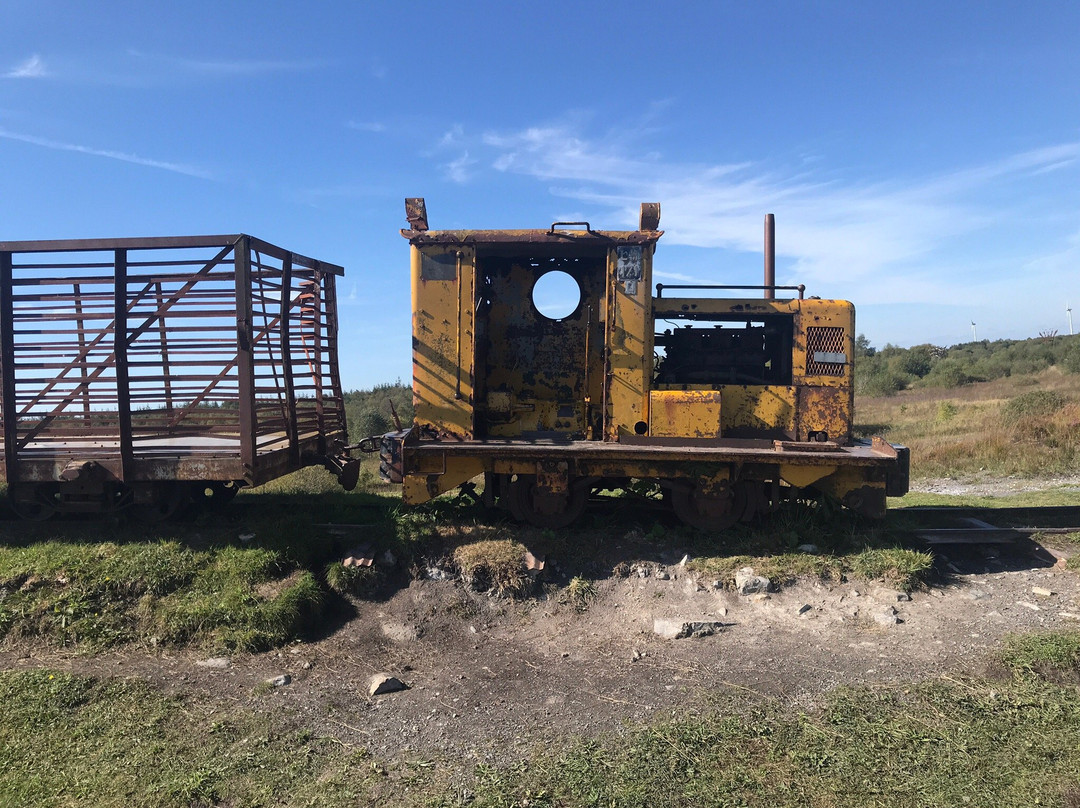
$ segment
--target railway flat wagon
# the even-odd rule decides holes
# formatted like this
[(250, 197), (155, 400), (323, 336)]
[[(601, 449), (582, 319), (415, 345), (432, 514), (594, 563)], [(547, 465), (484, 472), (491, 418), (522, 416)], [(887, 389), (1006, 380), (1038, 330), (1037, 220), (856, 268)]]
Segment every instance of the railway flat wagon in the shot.
[[(853, 434), (854, 307), (847, 301), (806, 298), (802, 287), (775, 286), (771, 217), (766, 218), (766, 278), (762, 286), (652, 285), (653, 258), (659, 238), (659, 204), (644, 203), (637, 231), (597, 231), (586, 223), (560, 222), (541, 230), (429, 230), (423, 199), (406, 200), (411, 262), (413, 317), (413, 380), (416, 421), (410, 430), (384, 436), (381, 442), (383, 478), (403, 484), (403, 501), (418, 504), (484, 474), (484, 495), (522, 520), (544, 527), (566, 526), (581, 513), (590, 494), (641, 480), (657, 483), (677, 514), (695, 527), (716, 531), (772, 508), (783, 498), (828, 495), (866, 516), (884, 516), (887, 495), (900, 496), (907, 491), (908, 450), (877, 438), (862, 441)], [(563, 308), (545, 309), (541, 288), (561, 277)]]
[(4, 442), (0, 466), (12, 508), (26, 518), (46, 518), (58, 512), (105, 512), (127, 509), (146, 519), (165, 518), (189, 503), (214, 504), (229, 500), (240, 487), (262, 484), (307, 465), (324, 464), (348, 480), (357, 468), (345, 460), (346, 424), (337, 361), (336, 279), (344, 269), (242, 234), (192, 237), (0, 242), (0, 415)]

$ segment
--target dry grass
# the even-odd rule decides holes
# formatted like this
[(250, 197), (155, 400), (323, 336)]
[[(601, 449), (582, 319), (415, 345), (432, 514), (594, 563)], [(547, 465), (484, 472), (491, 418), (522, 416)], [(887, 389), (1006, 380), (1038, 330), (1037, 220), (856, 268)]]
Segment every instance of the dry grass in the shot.
[(492, 539), (479, 541), (459, 546), (454, 552), (453, 557), (464, 581), (473, 588), (482, 591), (490, 591), (501, 597), (521, 597), (531, 592), (533, 581), (524, 563), (526, 548), (520, 543), (507, 539)]
[[(860, 398), (856, 403), (856, 431), (860, 434), (883, 434), (890, 440), (910, 446), (912, 453), (912, 472), (915, 477), (940, 477), (976, 474), (1034, 476), (1074, 472), (1080, 463), (1080, 375), (1062, 373), (1053, 367), (1034, 376), (1011, 377), (952, 389), (913, 389), (888, 398)], [(1046, 408), (1046, 401), (1054, 401), (1058, 406)]]

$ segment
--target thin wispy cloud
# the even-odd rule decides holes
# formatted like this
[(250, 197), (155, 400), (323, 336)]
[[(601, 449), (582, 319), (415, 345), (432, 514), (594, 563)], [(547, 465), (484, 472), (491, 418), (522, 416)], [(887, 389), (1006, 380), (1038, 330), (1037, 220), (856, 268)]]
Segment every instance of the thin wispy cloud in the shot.
[(210, 77), (247, 77), (278, 73), (290, 73), (310, 71), (326, 66), (327, 61), (322, 59), (281, 60), (265, 59), (204, 59), (157, 54), (149, 54), (135, 50), (129, 50), (129, 55), (139, 60), (178, 71)]
[(461, 142), (465, 135), (464, 128), (461, 124), (455, 124), (443, 134), (437, 144), (437, 148), (443, 148), (455, 146)]
[(469, 156), (469, 152), (466, 151), (455, 159), (443, 165), (443, 167), (446, 178), (455, 183), (462, 184), (468, 182), (472, 175), (471, 170), (473, 166), (477, 164), (477, 160)]
[(198, 167), (184, 164), (147, 158), (134, 154), (112, 150), (100, 149), (13, 132), (0, 128), (0, 138), (29, 144), (53, 150), (72, 152), (111, 159), (203, 179), (213, 179), (213, 175), (208, 171)]
[(38, 54), (34, 54), (23, 62), (4, 73), (0, 75), (2, 78), (11, 79), (34, 79), (47, 77), (49, 74), (44, 62)]
[[(490, 132), (472, 140), (482, 144), (490, 170), (530, 176), (546, 183), (551, 194), (610, 209), (626, 227), (636, 223), (640, 201), (662, 201), (667, 243), (750, 252), (761, 251), (763, 213), (773, 211), (780, 217), (777, 254), (790, 260), (798, 278), (834, 286), (851, 285), (875, 300), (883, 278), (894, 275), (916, 279), (917, 283), (896, 284), (891, 293), (911, 302), (931, 300), (950, 285), (935, 281), (934, 266), (941, 267), (950, 244), (1011, 219), (1009, 208), (991, 204), (983, 198), (992, 192), (1005, 193), (1017, 183), (1032, 182), (1045, 175), (1075, 170), (1080, 160), (1080, 143), (1063, 143), (1010, 155), (995, 161), (938, 175), (896, 178), (876, 183), (849, 181), (826, 174), (823, 166), (809, 173), (805, 163), (790, 167), (753, 163), (688, 164), (611, 145), (605, 140), (585, 138), (573, 128), (555, 125), (504, 133)], [(464, 146), (471, 141), (460, 132), (455, 141)]]

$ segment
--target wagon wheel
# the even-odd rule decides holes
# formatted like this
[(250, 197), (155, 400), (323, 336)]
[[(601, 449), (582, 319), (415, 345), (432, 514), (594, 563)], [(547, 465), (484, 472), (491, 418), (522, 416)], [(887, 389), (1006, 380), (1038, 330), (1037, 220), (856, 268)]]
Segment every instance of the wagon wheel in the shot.
[(211, 481), (199, 484), (195, 484), (193, 496), (194, 504), (199, 507), (212, 511), (220, 510), (233, 500), (239, 491), (240, 487), (236, 482), (231, 481)]
[(585, 480), (571, 481), (566, 494), (562, 496), (548, 494), (537, 488), (535, 475), (517, 475), (516, 479), (511, 480), (505, 488), (506, 505), (511, 514), (516, 520), (525, 522), (539, 528), (556, 529), (568, 526), (578, 518), (585, 508), (589, 486)]
[(155, 523), (171, 518), (189, 498), (189, 489), (184, 483), (175, 482), (159, 482), (150, 484), (150, 496), (147, 500), (137, 502), (129, 506), (128, 512), (134, 519), (146, 523)]
[(671, 491), (672, 506), (677, 516), (686, 523), (700, 530), (711, 532), (726, 530), (734, 525), (748, 513), (749, 499), (746, 487), (742, 484), (736, 484), (728, 487), (722, 494), (707, 494), (697, 487), (690, 488), (678, 485), (672, 486)]
[(21, 484), (9, 487), (8, 494), (9, 504), (18, 516), (24, 519), (32, 521), (45, 521), (54, 516), (59, 510), (54, 496), (57, 492), (55, 485), (33, 485)]

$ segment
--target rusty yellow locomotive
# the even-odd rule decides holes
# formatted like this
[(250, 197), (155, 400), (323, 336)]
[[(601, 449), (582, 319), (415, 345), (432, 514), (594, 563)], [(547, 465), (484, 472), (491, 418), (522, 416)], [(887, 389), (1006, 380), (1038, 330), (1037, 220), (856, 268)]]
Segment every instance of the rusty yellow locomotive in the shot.
[[(766, 220), (766, 279), (762, 287), (652, 285), (653, 259), (659, 238), (660, 204), (643, 203), (637, 231), (600, 231), (583, 222), (558, 222), (542, 230), (429, 230), (424, 199), (406, 199), (412, 280), (414, 425), (381, 439), (382, 477), (402, 484), (406, 503), (421, 503), (483, 475), (485, 501), (506, 507), (518, 520), (545, 527), (565, 527), (581, 514), (592, 492), (638, 480), (658, 482), (674, 510), (685, 522), (708, 531), (726, 528), (803, 491), (831, 495), (851, 509), (871, 517), (884, 515), (886, 496), (904, 495), (908, 484), (908, 451), (881, 439), (855, 440), (852, 435), (854, 312), (851, 302), (805, 298), (802, 287), (777, 287), (774, 282), (771, 217)], [(542, 312), (537, 289), (558, 276), (568, 289), (563, 313)], [(764, 297), (724, 296), (754, 288)]]

